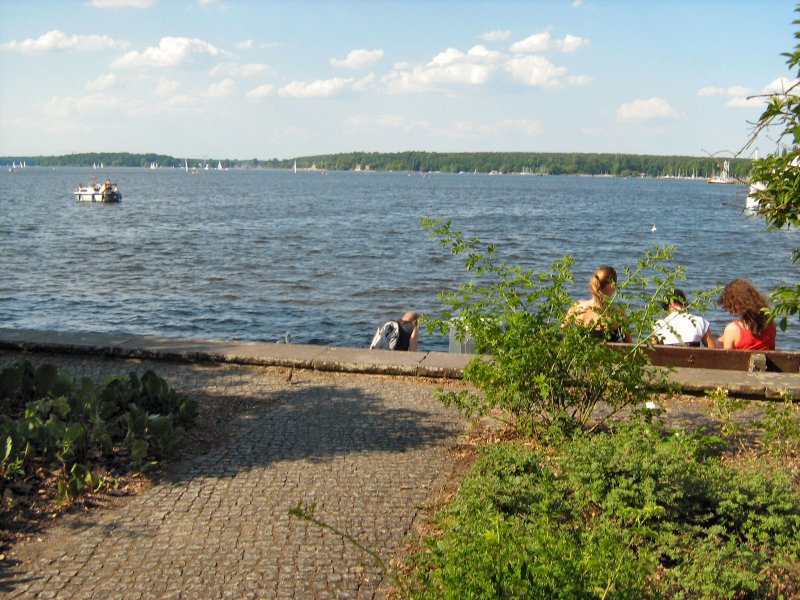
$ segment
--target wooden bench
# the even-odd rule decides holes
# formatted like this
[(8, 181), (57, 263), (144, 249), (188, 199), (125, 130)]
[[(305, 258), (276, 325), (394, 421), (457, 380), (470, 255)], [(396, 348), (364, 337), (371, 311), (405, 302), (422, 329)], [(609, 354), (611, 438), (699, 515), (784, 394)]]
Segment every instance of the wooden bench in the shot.
[(651, 349), (645, 349), (655, 366), (664, 366), (698, 368), (756, 372), (800, 373), (800, 351), (725, 350), (696, 347), (674, 346), (656, 346)]

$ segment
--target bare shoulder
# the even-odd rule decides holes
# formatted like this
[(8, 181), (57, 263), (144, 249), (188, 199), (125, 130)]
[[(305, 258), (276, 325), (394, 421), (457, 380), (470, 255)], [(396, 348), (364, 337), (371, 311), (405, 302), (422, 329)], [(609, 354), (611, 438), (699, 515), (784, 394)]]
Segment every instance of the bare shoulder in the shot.
[(739, 330), (739, 329), (736, 321), (730, 321), (725, 327), (722, 333), (729, 334), (740, 331)]

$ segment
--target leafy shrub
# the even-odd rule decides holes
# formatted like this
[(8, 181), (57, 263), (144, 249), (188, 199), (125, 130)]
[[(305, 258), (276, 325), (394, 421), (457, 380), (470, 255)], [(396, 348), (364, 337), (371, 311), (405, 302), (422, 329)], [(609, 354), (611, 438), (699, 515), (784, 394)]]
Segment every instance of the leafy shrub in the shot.
[[(564, 431), (585, 426), (599, 402), (609, 407), (606, 418), (629, 406), (641, 404), (648, 400), (654, 387), (667, 388), (667, 370), (653, 368), (643, 348), (650, 343), (653, 322), (661, 311), (660, 302), (684, 274), (681, 266), (666, 264), (671, 256), (671, 248), (653, 248), (632, 268), (624, 267), (625, 278), (618, 282), (617, 291), (602, 319), (608, 321), (624, 321), (637, 343), (627, 346), (611, 346), (595, 336), (594, 325), (562, 327), (572, 301), (567, 287), (573, 280), (571, 268), (575, 261), (568, 256), (554, 262), (549, 271), (537, 272), (506, 264), (496, 259), (496, 248), (491, 245), (482, 250), (478, 239), (467, 240), (447, 222), (422, 218), (422, 226), (454, 254), (464, 254), (465, 268), (474, 277), (455, 291), (440, 294), (444, 307), (442, 319), (429, 319), (429, 327), (446, 334), (452, 324), (457, 330), (459, 338), (473, 337), (478, 351), (489, 356), (476, 356), (465, 369), (464, 379), (477, 387), (479, 393), (464, 391), (442, 393), (442, 400), (456, 406), (469, 417), (484, 414), (494, 407), (508, 412), (523, 431), (531, 432), (540, 424)], [(696, 302), (703, 302), (704, 294)]]
[(428, 540), (427, 551), (416, 556), (417, 572), (413, 595), (419, 598), (535, 598), (572, 597), (655, 598), (775, 597), (797, 593), (797, 558), (800, 547), (800, 498), (791, 489), (791, 481), (781, 470), (754, 463), (735, 468), (721, 462), (716, 453), (721, 441), (714, 437), (660, 432), (650, 426), (629, 426), (610, 433), (577, 435), (552, 458), (512, 443), (485, 448), (452, 503), (435, 517), (443, 533)]
[(136, 374), (108, 376), (103, 384), (96, 386), (87, 377), (76, 383), (73, 377), (52, 365), (44, 364), (34, 368), (29, 361), (19, 360), (0, 372), (0, 438), (3, 442), (3, 456), (0, 462), (0, 482), (8, 482), (23, 478), (39, 465), (60, 469), (59, 494), (64, 499), (72, 498), (88, 489), (96, 489), (103, 483), (84, 463), (112, 452), (115, 445), (123, 445), (131, 458), (131, 468), (137, 468), (150, 456), (156, 457), (167, 456), (176, 449), (176, 426), (189, 426), (197, 416), (197, 403), (171, 390), (167, 383), (150, 370), (140, 378)]

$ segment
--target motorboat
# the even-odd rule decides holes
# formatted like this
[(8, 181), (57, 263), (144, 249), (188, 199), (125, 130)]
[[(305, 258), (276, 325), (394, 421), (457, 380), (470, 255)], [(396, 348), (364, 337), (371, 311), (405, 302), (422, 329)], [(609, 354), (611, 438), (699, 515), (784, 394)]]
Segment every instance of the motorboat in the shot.
[(88, 184), (84, 185), (79, 184), (74, 191), (74, 196), (78, 202), (97, 202), (110, 203), (121, 202), (122, 196), (118, 184), (113, 182), (109, 179), (102, 184), (91, 178)]

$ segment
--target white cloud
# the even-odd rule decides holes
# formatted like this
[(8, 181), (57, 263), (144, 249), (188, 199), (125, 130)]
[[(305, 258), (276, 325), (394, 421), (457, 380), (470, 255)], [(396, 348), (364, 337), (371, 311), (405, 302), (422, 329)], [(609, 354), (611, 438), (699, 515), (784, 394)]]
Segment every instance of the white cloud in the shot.
[(735, 97), (725, 102), (725, 106), (733, 108), (749, 108), (762, 106), (764, 103), (764, 99), (757, 97)]
[(354, 82), (352, 86), (353, 91), (361, 92), (369, 88), (375, 80), (375, 76), (372, 72), (359, 80)]
[(390, 93), (416, 93), (440, 89), (448, 85), (484, 85), (496, 69), (496, 64), (504, 58), (501, 53), (488, 50), (485, 46), (475, 45), (466, 54), (456, 48), (448, 48), (437, 55), (426, 65), (409, 66), (404, 64), (396, 64), (392, 71), (382, 79)]
[(430, 128), (430, 123), (423, 119), (416, 119), (410, 118), (404, 115), (392, 114), (380, 114), (371, 116), (361, 115), (353, 116), (347, 119), (347, 123), (352, 127), (357, 128), (372, 129), (376, 128), (397, 130), (407, 132), (426, 130)]
[(245, 64), (229, 63), (224, 63), (214, 67), (211, 71), (212, 76), (220, 76), (225, 75), (241, 77), (250, 77), (262, 73), (268, 69), (268, 65), (261, 63), (249, 63)]
[(229, 96), (235, 88), (234, 80), (230, 79), (226, 79), (218, 83), (211, 84), (208, 89), (205, 95), (210, 98), (220, 98)]
[(108, 74), (100, 76), (86, 84), (86, 90), (99, 91), (108, 89), (114, 86), (118, 80), (114, 73), (108, 73)]
[(156, 94), (160, 96), (166, 96), (178, 89), (180, 85), (179, 82), (162, 77), (159, 81), (156, 87)]
[(570, 53), (575, 52), (589, 44), (589, 40), (572, 34), (568, 34), (561, 40), (551, 38), (551, 27), (541, 32), (532, 35), (511, 45), (510, 51), (514, 53), (538, 53), (548, 51), (554, 49), (564, 53)]
[(278, 95), (282, 97), (300, 98), (327, 97), (335, 95), (348, 88), (352, 85), (354, 80), (351, 78), (333, 78), (325, 80), (318, 80), (308, 83), (300, 81), (293, 81), (278, 90)]
[(379, 60), (384, 56), (384, 51), (379, 49), (374, 50), (358, 49), (354, 49), (349, 52), (345, 59), (330, 59), (330, 64), (335, 67), (355, 69), (359, 69), (364, 68), (373, 64)]
[(500, 130), (512, 130), (519, 131), (528, 135), (533, 135), (541, 133), (543, 129), (540, 122), (538, 120), (530, 119), (507, 119), (499, 123)]
[(584, 75), (576, 75), (567, 77), (567, 81), (571, 84), (578, 86), (585, 85), (592, 83), (594, 80), (592, 77)]
[(706, 87), (699, 90), (698, 95), (702, 97), (703, 96), (725, 95), (732, 96), (745, 96), (752, 93), (750, 89), (740, 86), (735, 86), (726, 88), (716, 87)]
[(563, 53), (572, 53), (588, 45), (590, 41), (586, 38), (582, 38), (568, 33), (562, 40), (556, 40), (554, 43), (556, 49)]
[(96, 8), (119, 8), (123, 7), (146, 8), (155, 4), (157, 0), (90, 0), (89, 4)]
[(272, 49), (280, 46), (281, 44), (277, 42), (265, 42), (259, 43), (254, 40), (250, 39), (246, 39), (236, 43), (235, 46), (236, 48), (241, 50), (264, 49)]
[(165, 37), (161, 39), (158, 47), (151, 47), (142, 52), (133, 51), (125, 54), (114, 61), (113, 66), (120, 68), (171, 67), (177, 66), (191, 60), (192, 56), (199, 55), (217, 56), (221, 53), (220, 49), (213, 45), (200, 39), (180, 37)]
[(128, 46), (127, 42), (114, 39), (108, 36), (92, 34), (88, 35), (68, 35), (58, 30), (52, 30), (35, 39), (27, 39), (20, 42), (14, 41), (0, 45), (0, 50), (30, 54), (34, 54), (60, 50), (95, 51), (117, 48), (124, 48)]
[(638, 121), (654, 119), (673, 118), (677, 117), (677, 112), (671, 107), (667, 101), (661, 98), (654, 97), (647, 99), (638, 99), (628, 103), (624, 103), (617, 108), (616, 113), (616, 118), (621, 121)]
[(725, 93), (725, 88), (722, 88), (710, 86), (709, 87), (705, 87), (698, 91), (698, 95), (702, 97), (709, 96), (719, 95)]
[(503, 41), (507, 40), (513, 35), (511, 31), (505, 30), (497, 30), (495, 31), (485, 32), (478, 37), (486, 41), (494, 42)]
[(50, 116), (59, 117), (66, 117), (72, 114), (77, 113), (83, 114), (92, 113), (107, 109), (117, 109), (122, 102), (121, 98), (100, 93), (77, 98), (75, 97), (52, 97), (48, 103), (44, 105), (44, 112)]
[(795, 96), (799, 91), (794, 87), (798, 85), (798, 79), (790, 80), (784, 77), (779, 78), (774, 80), (764, 88), (763, 93), (771, 94), (772, 93), (783, 93), (791, 88), (795, 88), (793, 91)]
[[(785, 93), (798, 83), (798, 79), (792, 80), (781, 77), (774, 80), (767, 85), (759, 92), (755, 92), (749, 88), (742, 86), (733, 86), (725, 88), (709, 86), (699, 90), (698, 95), (703, 97), (714, 96), (726, 96), (730, 98), (724, 104), (725, 107), (750, 109), (764, 106), (767, 101), (769, 95), (779, 93)], [(792, 93), (797, 95), (800, 91), (795, 88)]]
[(517, 80), (527, 85), (534, 87), (540, 87), (548, 89), (553, 89), (561, 86), (561, 79), (566, 73), (566, 68), (562, 67), (557, 67), (543, 57), (539, 56), (525, 56), (519, 55), (513, 57), (506, 62), (505, 69)]
[(274, 95), (275, 93), (275, 87), (270, 84), (265, 84), (248, 91), (245, 95), (246, 98), (256, 99)]
[(162, 113), (169, 112), (173, 112), (177, 110), (195, 109), (199, 103), (199, 101), (197, 97), (193, 95), (179, 95), (170, 97), (160, 104), (158, 106), (156, 112)]
[(550, 46), (550, 33), (548, 30), (532, 35), (511, 45), (510, 51), (516, 53), (527, 53), (542, 52), (548, 50)]
[(492, 135), (509, 132), (520, 133), (527, 135), (536, 135), (542, 132), (542, 127), (539, 121), (532, 119), (505, 119), (497, 122), (481, 123), (475, 123), (471, 121), (462, 120), (454, 122), (445, 128), (437, 129), (437, 133), (448, 137), (461, 139), (470, 137)]

